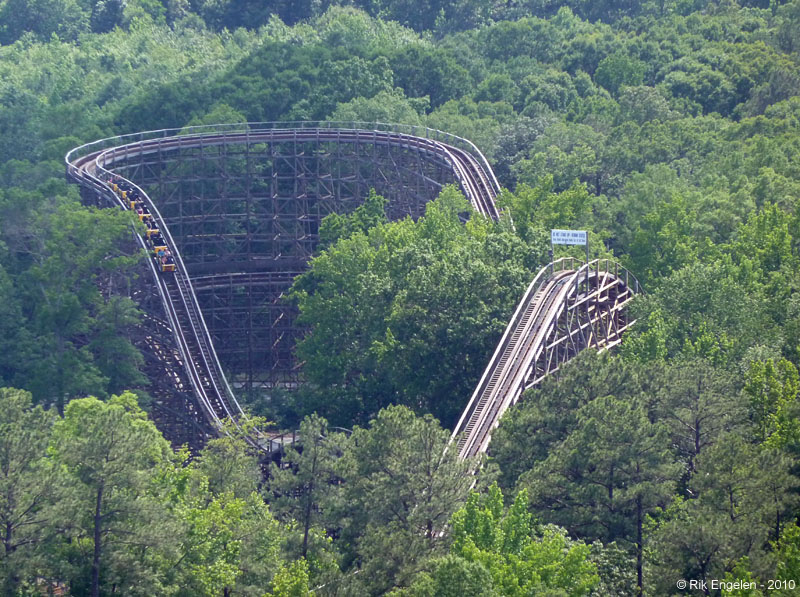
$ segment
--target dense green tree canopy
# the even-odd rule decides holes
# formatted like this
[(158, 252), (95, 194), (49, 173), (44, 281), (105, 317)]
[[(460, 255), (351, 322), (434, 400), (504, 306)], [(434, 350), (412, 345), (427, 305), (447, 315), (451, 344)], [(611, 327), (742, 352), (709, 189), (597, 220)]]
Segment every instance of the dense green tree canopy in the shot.
[(599, 581), (595, 565), (589, 558), (590, 550), (584, 543), (571, 541), (562, 530), (554, 527), (537, 528), (527, 510), (527, 494), (525, 490), (518, 493), (511, 507), (505, 511), (502, 492), (494, 483), (485, 496), (475, 493), (471, 494), (465, 506), (453, 515), (452, 523), (454, 539), (450, 555), (434, 561), (432, 573), (422, 573), (405, 595), (480, 595), (505, 596), (539, 594), (556, 594), (574, 597), (589, 594)]
[(300, 321), (310, 326), (310, 332), (297, 348), (308, 380), (304, 408), (325, 414), (333, 423), (344, 426), (365, 420), (380, 407), (393, 403), (405, 404), (420, 412), (430, 412), (451, 426), (485, 365), (485, 357), (503, 330), (511, 308), (544, 257), (544, 234), (540, 229), (526, 241), (512, 232), (507, 221), (496, 223), (472, 215), (466, 225), (460, 217), (472, 211), (459, 191), (449, 187), (429, 207), (417, 223), (409, 219), (388, 224), (367, 217), (367, 212), (356, 211), (351, 220), (337, 218), (326, 220), (322, 228), (345, 236), (313, 260), (310, 271), (297, 279), (293, 292), (301, 311)]
[[(0, 384), (21, 388), (0, 391), (0, 581), (9, 596), (47, 590), (86, 594), (240, 595), (371, 594), (515, 594), (529, 590), (559, 594), (670, 594), (677, 579), (786, 579), (797, 571), (800, 326), (800, 0), (655, 0), (644, 2), (429, 0), (319, 1), (179, 0), (0, 0)], [(363, 208), (324, 220), (317, 256), (291, 292), (310, 331), (298, 347), (305, 382), (296, 393), (267, 388), (250, 403), (287, 425), (299, 422), (307, 444), (288, 453), (267, 484), (257, 457), (236, 434), (215, 440), (199, 455), (171, 451), (126, 390), (144, 387), (141, 358), (132, 341), (140, 315), (127, 290), (140, 257), (130, 245), (130, 220), (116, 211), (85, 207), (63, 179), (63, 155), (82, 142), (141, 130), (227, 121), (296, 119), (397, 121), (440, 129), (471, 139), (491, 162), (502, 186), (503, 221), (488, 223), (473, 213), (455, 188), (447, 188), (418, 221), (387, 222), (381, 197), (365, 193)], [(495, 476), (513, 503), (503, 504), (498, 489), (467, 498), (473, 469), (443, 453), (454, 421), (471, 393), (522, 291), (546, 258), (548, 227), (589, 229), (593, 255), (614, 255), (636, 274), (648, 292), (630, 310), (637, 322), (617, 355), (584, 354), (526, 396), (494, 434), (491, 457), (475, 480), (482, 489)], [(327, 427), (332, 424), (357, 429), (349, 439)]]

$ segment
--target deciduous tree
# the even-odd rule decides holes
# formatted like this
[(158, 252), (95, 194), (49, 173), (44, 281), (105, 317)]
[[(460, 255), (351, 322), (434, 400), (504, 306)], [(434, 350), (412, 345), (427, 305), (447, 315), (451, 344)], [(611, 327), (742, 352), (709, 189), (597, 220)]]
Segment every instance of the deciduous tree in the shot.
[(525, 490), (519, 492), (510, 508), (504, 509), (502, 491), (493, 484), (487, 495), (472, 493), (465, 506), (453, 515), (452, 524), (453, 543), (449, 556), (434, 561), (432, 574), (421, 575), (404, 595), (498, 595), (561, 594), (571, 596), (587, 595), (599, 581), (596, 565), (589, 560), (590, 548), (583, 543), (570, 540), (562, 529), (551, 526), (540, 527), (534, 524), (527, 508), (527, 494)]

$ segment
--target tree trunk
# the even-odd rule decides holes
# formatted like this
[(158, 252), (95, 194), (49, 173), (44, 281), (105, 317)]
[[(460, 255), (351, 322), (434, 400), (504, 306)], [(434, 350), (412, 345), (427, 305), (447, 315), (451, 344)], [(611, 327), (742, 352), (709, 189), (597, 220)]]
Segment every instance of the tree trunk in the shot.
[[(5, 589), (4, 594), (8, 597), (14, 597), (17, 593), (16, 589), (19, 583), (19, 577), (13, 569), (8, 572), (7, 576), (5, 579)], [(10, 521), (7, 522), (3, 540), (4, 544), (5, 557), (7, 557), (17, 549), (12, 543), (13, 539), (13, 525)]]
[(16, 549), (12, 546), (13, 530), (13, 525), (11, 521), (6, 521), (6, 527), (5, 532), (3, 540), (4, 544), (5, 556), (7, 557)]
[(641, 495), (639, 495), (636, 500), (637, 514), (637, 541), (636, 545), (637, 557), (637, 595), (640, 597), (643, 595), (643, 508)]
[(309, 533), (310, 531), (313, 502), (313, 494), (315, 486), (315, 477), (317, 473), (317, 461), (319, 445), (319, 440), (315, 440), (313, 447), (314, 452), (313, 454), (311, 475), (311, 479), (308, 486), (306, 506), (304, 516), (304, 532), (302, 550), (302, 556), (305, 558), (307, 554)]
[(91, 597), (99, 597), (100, 593), (99, 588), (101, 545), (101, 528), (102, 518), (101, 514), (103, 490), (102, 482), (97, 490), (96, 503), (96, 507), (94, 517), (94, 546), (92, 566), (91, 593)]
[(700, 417), (696, 418), (695, 433), (695, 455), (699, 455), (701, 448), (701, 423), (699, 418)]
[[(15, 570), (11, 569), (4, 580), (5, 588), (3, 594), (7, 597), (14, 597), (17, 593), (17, 587), (19, 583), (19, 577)], [(7, 522), (6, 526), (4, 539), (5, 555), (6, 558), (15, 551), (16, 547), (12, 545), (13, 531), (13, 526), (11, 522)]]
[(311, 523), (312, 510), (313, 480), (308, 491), (304, 516), (304, 532), (302, 550), (302, 555), (304, 559), (307, 555), (308, 541)]

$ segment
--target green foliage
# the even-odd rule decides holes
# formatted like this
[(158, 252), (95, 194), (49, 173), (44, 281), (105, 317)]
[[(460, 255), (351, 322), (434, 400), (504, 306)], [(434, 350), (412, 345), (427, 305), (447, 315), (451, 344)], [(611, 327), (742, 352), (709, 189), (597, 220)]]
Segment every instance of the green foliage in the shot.
[(390, 593), (393, 597), (400, 596), (427, 597), (431, 596), (456, 597), (463, 595), (473, 595), (477, 597), (489, 597), (497, 594), (492, 588), (493, 581), (489, 570), (479, 562), (473, 561), (454, 555), (448, 555), (436, 560), (434, 569), (432, 573), (423, 572), (418, 575), (409, 589)]
[(757, 361), (751, 362), (748, 370), (744, 389), (750, 399), (750, 411), (755, 430), (756, 439), (773, 447), (782, 447), (791, 446), (795, 448), (800, 445), (800, 433), (797, 398), (800, 385), (797, 368), (790, 362), (781, 358), (777, 363), (770, 359), (765, 362)]
[[(492, 454), (507, 492), (523, 477), (541, 520), (561, 522), (576, 536), (619, 538), (621, 548), (591, 547), (601, 578), (593, 593), (631, 595), (640, 569), (648, 592), (670, 594), (677, 578), (762, 579), (794, 574), (796, 537), (794, 492), (798, 443), (796, 369), (800, 362), (800, 302), (797, 292), (800, 229), (799, 2), (684, 0), (631, 3), (527, 0), (511, 3), (384, 0), (352, 3), (233, 0), (0, 0), (0, 382), (32, 392), (32, 402), (64, 409), (72, 397), (117, 394), (141, 384), (141, 358), (128, 339), (140, 316), (129, 298), (99, 293), (98, 287), (125, 289), (138, 255), (124, 255), (129, 223), (122, 213), (84, 208), (63, 181), (63, 154), (81, 142), (137, 130), (243, 120), (378, 120), (422, 124), (470, 138), (493, 163), (515, 226), (480, 222), (449, 189), (419, 222), (386, 223), (382, 199), (373, 195), (353, 214), (332, 216), (322, 224), (320, 255), (294, 291), (311, 333), (299, 348), (309, 383), (277, 410), (287, 417), (319, 411), (338, 425), (366, 424), (383, 407), (401, 402), (451, 425), (469, 395), (521, 292), (544, 259), (548, 226), (591, 229), (597, 254), (614, 251), (649, 291), (629, 312), (638, 322), (625, 341), (622, 360), (585, 354), (533, 392), (493, 435)], [(139, 425), (142, 413), (130, 404), (85, 402), (56, 427), (66, 438), (61, 446), (51, 431), (56, 415), (33, 407), (25, 392), (4, 391), (1, 443), (11, 465), (0, 476), (0, 517), (16, 519), (1, 557), (7, 591), (32, 592), (34, 581), (67, 583), (73, 595), (90, 591), (95, 527), (101, 529), (100, 584), (124, 594), (300, 594), (335, 577), (331, 592), (380, 592), (402, 587), (414, 594), (499, 594), (516, 583), (537, 582), (528, 563), (511, 566), (503, 547), (483, 542), (475, 559), (446, 551), (448, 537), (425, 537), (431, 510), (421, 472), (434, 458), (401, 453), (417, 443), (440, 451), (448, 435), (428, 420), (388, 411), (378, 417), (362, 451), (328, 431), (306, 452), (286, 455), (298, 473), (276, 472), (271, 497), (280, 525), (257, 494), (259, 470), (252, 453), (236, 438), (217, 439), (191, 463), (146, 453), (161, 442)], [(71, 435), (107, 419), (143, 440), (118, 461), (126, 466), (105, 497), (121, 508), (97, 527), (89, 521), (92, 478), (74, 458), (90, 449)], [(556, 532), (529, 536), (541, 563), (576, 546)], [(383, 464), (411, 487), (408, 491), (368, 464), (380, 448), (393, 456)], [(342, 545), (344, 569), (362, 564), (366, 573), (338, 576), (331, 546)], [(449, 460), (427, 479), (458, 488)], [(417, 525), (414, 533), (391, 515), (392, 508)], [(449, 513), (462, 504), (443, 499), (434, 510)], [(502, 512), (481, 528), (502, 529)], [(636, 500), (652, 521), (642, 526)], [(594, 496), (591, 482), (612, 494)]]
[(653, 416), (667, 424), (673, 453), (689, 475), (695, 472), (697, 458), (729, 431), (743, 430), (748, 426), (747, 410), (740, 394), (736, 378), (730, 372), (715, 366), (712, 361), (702, 358), (693, 358), (672, 363), (665, 367), (653, 365)]
[(280, 467), (273, 463), (270, 468), (269, 488), (274, 497), (271, 502), (276, 513), (284, 519), (297, 521), (302, 530), (302, 542), (298, 550), (302, 558), (308, 557), (310, 551), (317, 551), (311, 543), (314, 539), (313, 528), (320, 526), (318, 518), (332, 527), (337, 523), (325, 514), (336, 506), (338, 476), (337, 461), (342, 454), (345, 446), (345, 438), (339, 433), (329, 432), (326, 420), (316, 414), (305, 417), (298, 432), (302, 442), (302, 450), (298, 450), (293, 446), (287, 449)]
[(54, 34), (65, 39), (74, 40), (82, 33), (88, 30), (89, 20), (89, 15), (83, 6), (75, 0), (6, 0), (0, 7), (0, 44), (11, 44), (26, 33), (31, 33), (43, 41), (48, 40)]
[[(775, 422), (779, 403), (787, 412), (780, 419), (791, 431), (796, 392), (795, 368), (784, 360), (780, 368), (772, 361), (751, 360), (745, 379), (707, 358), (684, 358), (647, 365), (583, 354), (564, 368), (560, 381), (547, 381), (542, 388), (528, 393), (522, 406), (508, 413), (493, 438), (491, 452), (502, 470), (501, 481), (510, 488), (516, 482), (529, 490), (534, 513), (544, 521), (559, 524), (581, 537), (620, 541), (638, 558), (639, 584), (657, 594), (671, 590), (677, 578), (724, 578), (736, 557), (749, 556), (754, 577), (760, 580), (774, 575), (774, 565), (764, 548), (769, 539), (775, 540), (796, 507), (796, 478), (789, 472), (796, 443), (780, 441), (774, 426), (771, 437), (763, 425)], [(747, 442), (754, 430), (763, 448)]]
[(763, 597), (763, 592), (757, 588), (748, 588), (752, 586), (758, 587), (760, 583), (754, 578), (752, 574), (748, 569), (748, 558), (743, 556), (736, 564), (731, 572), (726, 573), (724, 581), (728, 586), (733, 587), (739, 585), (743, 588), (722, 589), (721, 594), (726, 597)]
[(643, 84), (645, 65), (641, 62), (628, 56), (621, 54), (612, 54), (601, 60), (595, 72), (595, 81), (613, 94), (617, 94), (623, 86), (637, 86)]
[(385, 212), (388, 201), (375, 193), (374, 189), (370, 189), (369, 195), (365, 198), (364, 203), (355, 209), (353, 213), (349, 215), (331, 214), (323, 219), (319, 229), (320, 249), (325, 249), (339, 240), (349, 238), (356, 234), (367, 234), (371, 228), (389, 222)]
[(187, 542), (183, 546), (186, 551), (184, 585), (182, 589), (185, 595), (199, 595), (210, 597), (217, 595), (234, 584), (239, 571), (237, 567), (241, 546), (233, 528), (243, 514), (244, 500), (233, 498), (231, 494), (223, 494), (204, 507), (190, 507), (180, 513), (188, 524)]
[(119, 250), (122, 240), (130, 237), (130, 219), (118, 211), (82, 207), (74, 199), (61, 196), (50, 202), (44, 200), (45, 192), (65, 193), (62, 184), (49, 179), (33, 191), (12, 187), (0, 192), (0, 231), (4, 245), (14, 249), (0, 252), (0, 289), (8, 300), (0, 307), (0, 326), (8, 326), (9, 334), (1, 339), (0, 378), (31, 390), (36, 401), (55, 405), (61, 410), (69, 398), (91, 392), (107, 395), (141, 383), (143, 379), (137, 368), (143, 361), (126, 336), (138, 320), (138, 313), (129, 298), (103, 296), (97, 285), (125, 274), (141, 258), (138, 254), (126, 255)]
[(642, 373), (641, 369), (605, 354), (598, 354), (593, 351), (585, 351), (565, 366), (560, 378), (546, 378), (541, 385), (526, 392), (519, 406), (508, 411), (498, 429), (494, 432), (489, 452), (501, 468), (500, 484), (507, 492), (513, 488), (521, 474), (533, 468), (537, 462), (545, 460), (548, 454), (574, 430), (577, 424), (577, 414), (583, 406), (611, 393), (619, 397), (630, 398), (642, 391)]
[[(551, 228), (580, 228), (585, 224), (591, 209), (591, 201), (585, 186), (575, 183), (569, 190), (559, 193), (553, 193), (553, 180), (551, 176), (545, 176), (534, 189), (524, 184), (519, 186), (514, 194), (507, 192), (498, 201), (500, 208), (508, 209), (519, 235), (530, 242), (537, 236), (541, 237), (543, 233), (548, 233)], [(537, 230), (530, 230), (535, 226)]]
[[(800, 572), (800, 528), (795, 524), (791, 524), (786, 526), (776, 546), (778, 555), (778, 563), (777, 572), (780, 578), (794, 578), (793, 574)], [(787, 595), (792, 593), (786, 591)]]
[(407, 99), (400, 88), (396, 88), (392, 91), (382, 90), (370, 98), (359, 97), (337, 105), (329, 119), (336, 122), (356, 122), (395, 123), (415, 125), (420, 124), (420, 114), (429, 104), (427, 98)]
[[(160, 464), (169, 457), (169, 446), (130, 393), (125, 393), (104, 403), (94, 398), (77, 399), (68, 404), (63, 419), (56, 422), (48, 450), (64, 477), (64, 489), (58, 505), (67, 521), (67, 536), (77, 545), (83, 542), (92, 547), (83, 553), (75, 552), (72, 572), (90, 588), (95, 595), (100, 587), (120, 583), (133, 587), (142, 595), (160, 590), (159, 580), (146, 573), (138, 576), (134, 573), (142, 554), (127, 547), (145, 539), (147, 520), (157, 521), (162, 508), (147, 490)], [(67, 543), (63, 548), (68, 551), (73, 547)]]
[(494, 223), (473, 216), (465, 225), (460, 216), (471, 211), (460, 193), (450, 186), (426, 210), (426, 214), (415, 223), (409, 219), (375, 226), (364, 232), (358, 231), (383, 219), (374, 210), (382, 204), (376, 197), (352, 217), (326, 219), (321, 229), (332, 238), (349, 233), (313, 260), (310, 269), (296, 280), (293, 293), (300, 309), (300, 321), (310, 326), (310, 333), (298, 345), (298, 356), (305, 362), (304, 371), (310, 383), (304, 403), (305, 412), (316, 410), (335, 424), (346, 426), (365, 421), (382, 407), (394, 402), (408, 405), (420, 412), (430, 412), (450, 426), (484, 367), (485, 357), (503, 330), (511, 308), (544, 256), (543, 234), (526, 243), (508, 229), (506, 222)]
[(713, 357), (718, 364), (737, 365), (751, 346), (769, 347), (779, 351), (782, 341), (778, 327), (767, 311), (768, 306), (758, 289), (750, 289), (731, 274), (731, 269), (721, 264), (707, 265), (699, 264), (692, 267), (687, 267), (662, 280), (658, 293), (644, 297), (634, 309), (639, 324), (626, 342), (632, 354), (648, 352), (673, 358), (702, 349), (707, 357)]
[(265, 597), (305, 597), (312, 594), (309, 590), (308, 585), (309, 577), (307, 563), (303, 560), (298, 560), (286, 566), (283, 566), (278, 572), (273, 580), (273, 588), (272, 592), (266, 594)]
[(562, 530), (553, 527), (535, 528), (527, 509), (527, 495), (524, 490), (517, 494), (512, 506), (504, 512), (502, 491), (492, 484), (487, 495), (472, 493), (465, 506), (453, 515), (452, 522), (454, 542), (449, 556), (435, 561), (432, 575), (421, 575), (408, 593), (412, 595), (504, 595), (557, 594), (575, 596), (588, 594), (598, 581), (596, 566), (589, 559), (589, 549), (585, 544), (570, 540)]
[(292, 533), (276, 521), (263, 499), (253, 490), (248, 491), (259, 479), (257, 464), (249, 447), (243, 440), (228, 437), (204, 448), (199, 461), (185, 462), (180, 454), (161, 470), (156, 493), (165, 505), (173, 525), (172, 540), (164, 556), (164, 574), (171, 582), (178, 596), (213, 595), (229, 592), (255, 597), (260, 597), (285, 560), (280, 546)]
[(338, 516), (345, 526), (342, 531), (342, 541), (356, 550), (347, 557), (359, 556), (364, 575), (359, 582), (373, 592), (383, 592), (394, 586), (405, 586), (430, 556), (441, 555), (448, 541), (444, 531), (453, 512), (464, 503), (473, 482), (470, 472), (477, 467), (477, 462), (460, 460), (455, 450), (447, 449), (450, 435), (429, 415), (417, 417), (407, 407), (393, 406), (381, 410), (367, 428), (355, 428), (339, 465), (339, 475), (344, 481)]
[(643, 587), (644, 547), (643, 532), (647, 516), (668, 503), (676, 489), (683, 467), (670, 452), (669, 426), (661, 420), (654, 422), (649, 415), (648, 393), (659, 387), (657, 382), (649, 389), (649, 372), (638, 365), (589, 354), (580, 357), (566, 367), (562, 379), (527, 395), (523, 407), (507, 414), (494, 438), (492, 449), (504, 474), (503, 481), (510, 485), (518, 474), (517, 487), (529, 490), (533, 510), (543, 521), (560, 525), (576, 535), (591, 540), (619, 542), (636, 556), (637, 586)]
[(261, 471), (259, 461), (259, 454), (249, 445), (245, 439), (230, 432), (222, 437), (209, 440), (197, 460), (195, 466), (207, 479), (209, 491), (215, 495), (231, 494), (235, 497), (244, 499), (257, 489), (261, 479)]
[(241, 123), (246, 122), (247, 118), (244, 114), (232, 108), (224, 103), (219, 103), (214, 105), (209, 112), (202, 116), (191, 119), (186, 125), (188, 127), (232, 123)]
[(409, 97), (429, 97), (431, 104), (435, 109), (449, 99), (459, 97), (462, 89), (470, 87), (472, 83), (469, 72), (459, 64), (450, 51), (428, 47), (421, 44), (413, 44), (399, 49), (391, 58), (390, 65), (395, 77), (395, 84), (400, 86)]
[(45, 457), (48, 439), (52, 429), (55, 417), (51, 411), (45, 411), (40, 407), (32, 408), (31, 395), (24, 391), (2, 388), (0, 392), (0, 524), (3, 530), (0, 554), (0, 576), (6, 595), (15, 595), (22, 580), (31, 577), (34, 572), (37, 552), (46, 540), (53, 515), (52, 507), (56, 497), (56, 492), (53, 486), (54, 472)]
[[(211, 492), (209, 481), (242, 478), (230, 472), (236, 466), (246, 469), (247, 447), (230, 441), (226, 455), (229, 462), (207, 457), (219, 451), (219, 445), (207, 448), (199, 460), (188, 461), (188, 449), (175, 454), (129, 392), (102, 402), (94, 398), (75, 399), (66, 406), (64, 418), (33, 404), (29, 392), (0, 388), (0, 517), (3, 527), (0, 561), (3, 595), (29, 595), (39, 591), (69, 589), (73, 595), (108, 594), (120, 591), (130, 595), (215, 596), (225, 592), (252, 597), (261, 597), (281, 567), (294, 569), (282, 546), (298, 535), (291, 525), (281, 526), (272, 516), (266, 502), (254, 491), (239, 496), (221, 488)], [(322, 562), (332, 563), (324, 543), (315, 553), (318, 575)]]
[(643, 404), (637, 399), (621, 401), (619, 397), (603, 396), (585, 405), (577, 412), (577, 426), (563, 441), (551, 449), (546, 459), (520, 478), (521, 485), (530, 488), (533, 505), (540, 511), (552, 509), (552, 520), (581, 535), (592, 539), (636, 541), (637, 516), (663, 503), (671, 494), (678, 474), (666, 447), (667, 430), (663, 424), (650, 422)]
[(794, 493), (798, 481), (788, 473), (788, 460), (784, 455), (752, 445), (736, 434), (728, 434), (698, 458), (697, 471), (690, 482), (688, 495), (693, 499), (676, 500), (663, 514), (649, 532), (650, 560), (652, 568), (650, 581), (655, 592), (670, 590), (680, 578), (708, 579), (723, 578), (739, 558), (748, 556), (754, 574), (761, 579), (775, 575), (774, 566), (762, 549), (768, 539), (780, 534), (786, 523), (786, 515), (796, 507), (797, 497)]

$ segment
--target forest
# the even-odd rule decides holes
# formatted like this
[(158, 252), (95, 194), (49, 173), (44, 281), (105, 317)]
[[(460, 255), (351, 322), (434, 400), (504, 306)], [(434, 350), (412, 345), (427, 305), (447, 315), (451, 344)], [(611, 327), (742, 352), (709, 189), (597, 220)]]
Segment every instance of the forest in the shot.
[[(519, 0), (511, 3), (485, 0), (0, 0), (0, 585), (3, 595), (278, 597), (317, 595), (461, 596), (800, 595), (800, 0)], [(253, 425), (301, 429), (302, 450), (287, 448), (283, 467), (265, 464), (236, 426), (197, 453), (170, 444), (150, 420), (142, 356), (131, 339), (142, 312), (126, 290), (144, 256), (129, 251), (132, 219), (121, 210), (86, 206), (64, 176), (64, 155), (74, 147), (103, 137), (168, 127), (229, 122), (301, 120), (385, 122), (422, 125), (468, 138), (486, 155), (504, 189), (499, 200), (505, 216), (495, 222), (475, 215), (457, 187), (447, 187), (418, 220), (388, 221), (383, 198), (372, 193), (354, 213), (325, 219), (318, 253), (289, 296), (309, 332), (296, 348), (305, 383), (277, 401), (243, 396)], [(547, 261), (551, 227), (589, 230), (593, 257), (614, 257), (636, 274), (646, 291), (630, 307), (638, 322), (614, 352), (585, 352), (526, 394), (495, 431), (487, 457), (463, 462), (446, 448), (453, 428), (526, 286)]]

